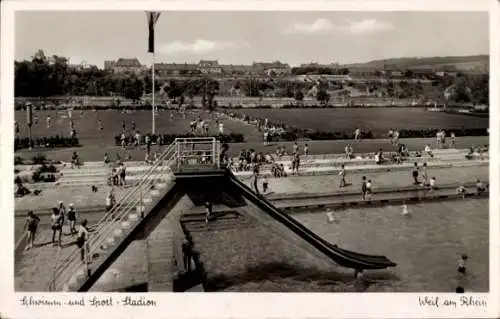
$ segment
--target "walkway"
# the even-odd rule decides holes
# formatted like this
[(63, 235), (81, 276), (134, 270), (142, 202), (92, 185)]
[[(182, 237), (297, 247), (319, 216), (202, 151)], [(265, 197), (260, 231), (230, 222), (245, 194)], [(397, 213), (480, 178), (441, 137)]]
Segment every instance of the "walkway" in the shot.
[[(49, 159), (69, 162), (74, 151), (78, 152), (83, 161), (102, 161), (105, 153), (107, 153), (114, 158), (115, 154), (119, 154), (123, 158), (125, 154), (121, 147), (111, 146), (106, 147), (86, 145), (84, 147), (63, 149), (46, 149), (22, 150), (15, 153), (15, 156), (20, 156), (26, 159), (31, 159), (34, 155), (43, 154)], [(299, 142), (301, 152), (305, 143), (308, 143), (311, 154), (320, 154), (343, 153), (345, 146), (350, 142), (353, 146), (355, 153), (363, 153), (376, 152), (380, 147), (385, 151), (394, 150), (394, 146), (391, 145), (387, 139), (377, 139), (373, 140), (364, 140), (355, 144), (353, 140), (305, 141)], [(264, 146), (263, 143), (253, 142), (245, 143), (230, 143), (230, 147), (229, 152), (236, 156), (243, 149), (253, 149), (259, 152), (268, 152), (275, 153), (277, 146), (283, 146), (291, 153), (293, 142), (275, 142), (268, 146)], [(456, 148), (461, 148), (465, 149), (469, 148), (473, 145), (479, 146), (489, 144), (489, 136), (482, 136), (478, 137), (456, 137)], [(418, 150), (422, 151), (427, 144), (434, 148), (435, 144), (435, 138), (410, 138), (408, 139), (401, 139), (400, 142), (406, 144), (410, 151)], [(141, 147), (130, 151), (131, 156), (135, 160), (144, 160), (144, 148)], [(156, 145), (151, 148), (154, 151), (159, 149)]]
[[(403, 187), (411, 184), (411, 169), (403, 171), (377, 172), (371, 173), (364, 172), (360, 173), (356, 172), (348, 173), (346, 179), (352, 184), (339, 189), (339, 177), (335, 175), (303, 176), (291, 176), (283, 178), (268, 178), (270, 192), (281, 194), (311, 194), (343, 191), (341, 192), (359, 191), (362, 176), (372, 179), (374, 190), (378, 187)], [(61, 187), (43, 190), (40, 196), (27, 196), (15, 199), (15, 206), (16, 216), (23, 215), (29, 210), (34, 210), (42, 215), (50, 214), (50, 209), (61, 200), (66, 204), (73, 203), (77, 211), (81, 213), (88, 210), (95, 210), (104, 208), (106, 198), (109, 187), (102, 187), (97, 193), (93, 193), (90, 187)], [(489, 180), (489, 166), (471, 166), (465, 168), (461, 167), (428, 169), (429, 177), (435, 176), (438, 184), (457, 184), (457, 188), (460, 182), (472, 182), (478, 178), (485, 182)], [(115, 193), (118, 200), (128, 189), (115, 187)], [(251, 181), (245, 178), (243, 183), (250, 185)]]

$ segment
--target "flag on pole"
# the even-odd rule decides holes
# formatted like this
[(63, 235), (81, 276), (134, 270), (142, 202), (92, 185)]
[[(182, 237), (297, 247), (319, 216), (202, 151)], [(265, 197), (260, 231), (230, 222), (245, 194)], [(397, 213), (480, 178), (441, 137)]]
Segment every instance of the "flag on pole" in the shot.
[(160, 15), (160, 12), (146, 12), (146, 13), (148, 20), (149, 37), (148, 40), (148, 52), (150, 53), (154, 53), (154, 28), (157, 21)]

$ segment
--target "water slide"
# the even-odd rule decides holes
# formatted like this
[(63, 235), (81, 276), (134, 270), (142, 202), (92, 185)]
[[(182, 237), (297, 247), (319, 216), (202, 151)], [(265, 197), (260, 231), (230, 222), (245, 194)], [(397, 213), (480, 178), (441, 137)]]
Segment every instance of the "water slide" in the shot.
[(396, 266), (396, 264), (384, 256), (363, 254), (343, 249), (336, 246), (330, 243), (319, 236), (287, 214), (282, 212), (266, 199), (262, 196), (258, 195), (250, 188), (239, 180), (234, 175), (230, 173), (230, 181), (232, 185), (237, 188), (245, 198), (277, 222), (309, 244), (325, 255), (337, 264), (343, 267), (360, 270), (375, 269), (383, 269)]

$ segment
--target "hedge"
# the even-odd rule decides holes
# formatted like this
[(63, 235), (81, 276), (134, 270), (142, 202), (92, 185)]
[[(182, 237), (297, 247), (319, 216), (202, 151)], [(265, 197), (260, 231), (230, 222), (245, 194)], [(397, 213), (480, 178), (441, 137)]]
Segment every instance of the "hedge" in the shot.
[[(39, 148), (51, 148), (72, 147), (76, 147), (80, 146), (78, 138), (74, 137), (65, 137), (57, 135), (56, 136), (36, 138), (32, 139), (31, 144), (32, 142), (32, 147)], [(29, 148), (30, 143), (29, 138), (26, 137), (22, 138), (16, 137), (14, 143), (14, 149), (17, 150), (22, 149)]]
[[(152, 105), (143, 105), (135, 104), (137, 105), (129, 104), (117, 106), (115, 105), (91, 105), (83, 106), (79, 105), (73, 106), (71, 108), (78, 111), (83, 110), (120, 110), (118, 111), (127, 110), (142, 110), (151, 111)], [(174, 104), (170, 106), (162, 105), (155, 105), (156, 109), (165, 110), (173, 109), (177, 110), (180, 106), (178, 104)], [(45, 106), (43, 109), (46, 110), (66, 110), (66, 107), (54, 106)], [(15, 111), (25, 111), (27, 106), (23, 103), (15, 106)], [(189, 105), (188, 103), (184, 103), (182, 106), (187, 109), (197, 109), (197, 107)], [(37, 111), (42, 109), (40, 105), (34, 105), (33, 109)]]
[[(35, 183), (42, 182), (53, 182), (57, 180), (58, 168), (51, 164), (49, 165), (43, 164), (35, 169), (31, 174), (31, 180), (29, 180), (28, 175), (24, 174), (23, 176), (17, 175), (14, 180), (15, 184), (24, 182), (22, 181)], [(27, 170), (26, 173), (30, 173)]]
[[(344, 140), (353, 139), (353, 134), (346, 132), (321, 132), (306, 130), (295, 129), (273, 137), (272, 140), (293, 141), (299, 138), (305, 138), (313, 140)], [(418, 129), (414, 130), (400, 130), (399, 138), (435, 138), (438, 131), (438, 129)], [(446, 130), (448, 136), (452, 131), (457, 137), (464, 136), (488, 136), (486, 129), (472, 128), (474, 129), (450, 129)], [(361, 137), (363, 139), (388, 138), (385, 134), (376, 133), (370, 132), (362, 132)]]
[[(160, 136), (155, 135), (151, 135), (151, 142), (156, 143), (162, 145), (168, 145), (172, 143), (176, 138), (181, 138), (206, 137), (204, 136), (197, 135), (189, 133), (187, 134), (165, 134), (161, 135), (161, 141), (157, 141)], [(215, 137), (222, 143), (244, 143), (245, 141), (243, 134), (239, 133), (228, 133), (230, 134), (224, 134)], [(134, 136), (126, 136), (126, 140), (127, 144), (134, 144), (135, 140)], [(121, 135), (116, 135), (115, 138), (115, 145), (120, 146), (121, 144)], [(141, 144), (145, 144), (145, 136), (141, 136)]]

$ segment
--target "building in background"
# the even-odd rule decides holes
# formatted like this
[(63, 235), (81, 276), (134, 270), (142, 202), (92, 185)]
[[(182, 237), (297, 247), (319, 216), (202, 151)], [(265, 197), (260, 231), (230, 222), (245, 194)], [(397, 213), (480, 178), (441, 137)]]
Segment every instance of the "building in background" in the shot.
[(206, 74), (221, 74), (222, 72), (222, 68), (219, 64), (218, 60), (201, 60), (198, 64), (198, 69), (201, 73)]
[(272, 62), (254, 62), (252, 65), (252, 72), (255, 74), (261, 74), (270, 75), (272, 72), (276, 75), (286, 75), (290, 73), (291, 71), (290, 65), (279, 61), (276, 61)]
[(120, 58), (116, 61), (104, 61), (104, 70), (110, 70), (114, 73), (128, 73), (139, 74), (148, 69), (146, 66), (141, 64), (137, 58)]
[(189, 76), (196, 75), (200, 74), (197, 64), (179, 63), (155, 63), (155, 72), (160, 78), (164, 78), (170, 76)]

